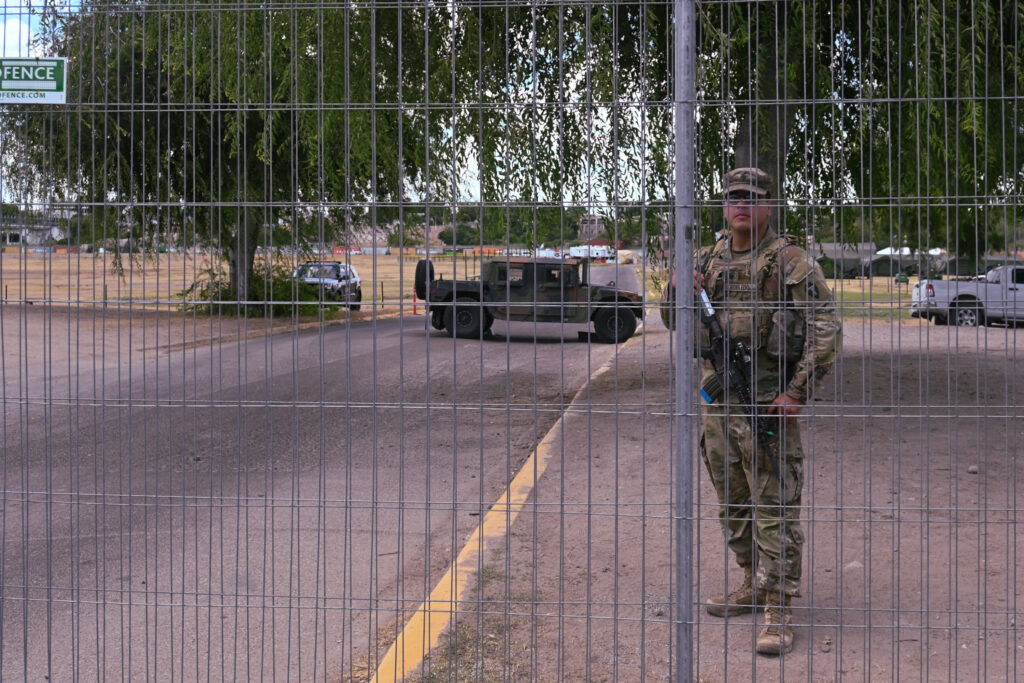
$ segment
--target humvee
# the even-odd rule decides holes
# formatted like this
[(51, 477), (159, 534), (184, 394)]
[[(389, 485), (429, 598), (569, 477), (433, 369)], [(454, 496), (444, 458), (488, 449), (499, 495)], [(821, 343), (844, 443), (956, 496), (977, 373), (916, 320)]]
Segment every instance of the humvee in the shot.
[(613, 285), (591, 285), (587, 283), (589, 265), (585, 260), (523, 257), (498, 257), (482, 260), (480, 278), (461, 280), (436, 279), (432, 262), (425, 259), (418, 262), (415, 277), (416, 296), (425, 301), (432, 326), (436, 329), (445, 329), (451, 337), (480, 338), (488, 334), (494, 320), (588, 324), (593, 321), (596, 338), (606, 343), (620, 343), (632, 336), (643, 313), (643, 299), (639, 294), (619, 289)]

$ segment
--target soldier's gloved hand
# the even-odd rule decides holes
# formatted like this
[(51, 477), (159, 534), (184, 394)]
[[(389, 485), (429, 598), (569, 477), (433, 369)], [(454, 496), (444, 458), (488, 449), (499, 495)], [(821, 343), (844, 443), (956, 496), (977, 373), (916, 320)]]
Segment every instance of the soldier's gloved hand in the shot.
[(700, 292), (704, 287), (704, 277), (699, 272), (695, 270), (694, 273), (694, 295), (698, 296)]
[(804, 403), (792, 397), (785, 393), (780, 393), (775, 399), (769, 407), (768, 411), (773, 414), (777, 414), (786, 419), (787, 423), (791, 423), (801, 413)]

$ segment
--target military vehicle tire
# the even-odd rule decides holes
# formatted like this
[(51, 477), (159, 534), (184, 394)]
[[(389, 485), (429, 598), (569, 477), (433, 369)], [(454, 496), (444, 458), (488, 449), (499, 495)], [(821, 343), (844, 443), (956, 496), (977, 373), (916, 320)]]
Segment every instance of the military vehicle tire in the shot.
[(431, 312), (430, 321), (433, 328), (439, 330), (445, 330), (445, 323), (444, 318), (446, 309), (434, 308)]
[(607, 343), (620, 343), (625, 341), (633, 335), (637, 326), (637, 320), (635, 315), (630, 309), (622, 307), (601, 308), (594, 316), (595, 334), (600, 341)]
[(427, 296), (427, 283), (435, 279), (434, 267), (431, 260), (423, 259), (416, 263), (414, 278), (414, 288), (416, 295), (419, 300), (426, 300)]
[[(454, 304), (445, 309), (444, 318), (445, 328), (450, 336), (462, 338), (479, 338), (482, 332), (481, 326), (482, 316), (482, 306), (480, 302), (474, 299), (466, 297), (459, 297)], [(460, 301), (464, 305), (459, 305)]]
[(361, 307), (362, 293), (361, 289), (357, 290), (354, 303), (350, 303), (348, 307), (350, 311), (356, 312), (360, 311)]

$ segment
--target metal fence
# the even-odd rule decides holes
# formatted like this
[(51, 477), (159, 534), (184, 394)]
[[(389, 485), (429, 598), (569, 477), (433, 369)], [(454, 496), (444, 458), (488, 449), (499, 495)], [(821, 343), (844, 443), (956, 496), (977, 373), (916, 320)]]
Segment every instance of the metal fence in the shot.
[[(1018, 2), (472, 2), (5, 2), (0, 104), (2, 461), (0, 468), (0, 680), (1019, 680), (1024, 674), (1021, 596), (1020, 357), (1024, 159), (1024, 11)], [(724, 356), (695, 359), (715, 341), (688, 290), (697, 267), (724, 328)], [(52, 104), (25, 84), (47, 59), (66, 68), (65, 102)], [(742, 587), (743, 563), (753, 567), (757, 608), (717, 617), (714, 598)], [(794, 643), (787, 655), (764, 654), (764, 620), (789, 616)], [(795, 421), (771, 421), (768, 408), (782, 389), (803, 406)], [(768, 350), (778, 320), (786, 343), (803, 336), (788, 370)], [(728, 170), (760, 167), (769, 179), (729, 183)], [(717, 492), (709, 475), (728, 451), (734, 459)], [(742, 224), (771, 232), (745, 251)], [(829, 319), (842, 324), (838, 356), (830, 357)], [(682, 296), (663, 299), (674, 273)], [(775, 234), (792, 236), (771, 260)]]

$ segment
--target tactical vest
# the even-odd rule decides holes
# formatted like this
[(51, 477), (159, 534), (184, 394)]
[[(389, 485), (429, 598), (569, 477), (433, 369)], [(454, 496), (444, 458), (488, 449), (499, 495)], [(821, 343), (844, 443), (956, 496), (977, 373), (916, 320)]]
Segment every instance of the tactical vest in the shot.
[[(728, 238), (720, 240), (698, 257), (698, 268), (705, 280), (705, 288), (713, 302), (721, 303), (719, 319), (728, 337), (747, 342), (754, 349), (765, 349), (782, 361), (798, 356), (803, 347), (802, 328), (792, 319), (795, 314), (785, 308), (787, 298), (779, 261), (781, 253), (791, 247), (787, 254), (798, 254), (802, 251), (791, 236), (772, 236), (770, 244), (758, 250), (752, 259), (747, 255), (738, 259), (725, 259)], [(700, 342), (703, 347), (706, 341), (703, 334)], [(799, 328), (800, 339), (793, 338)]]

